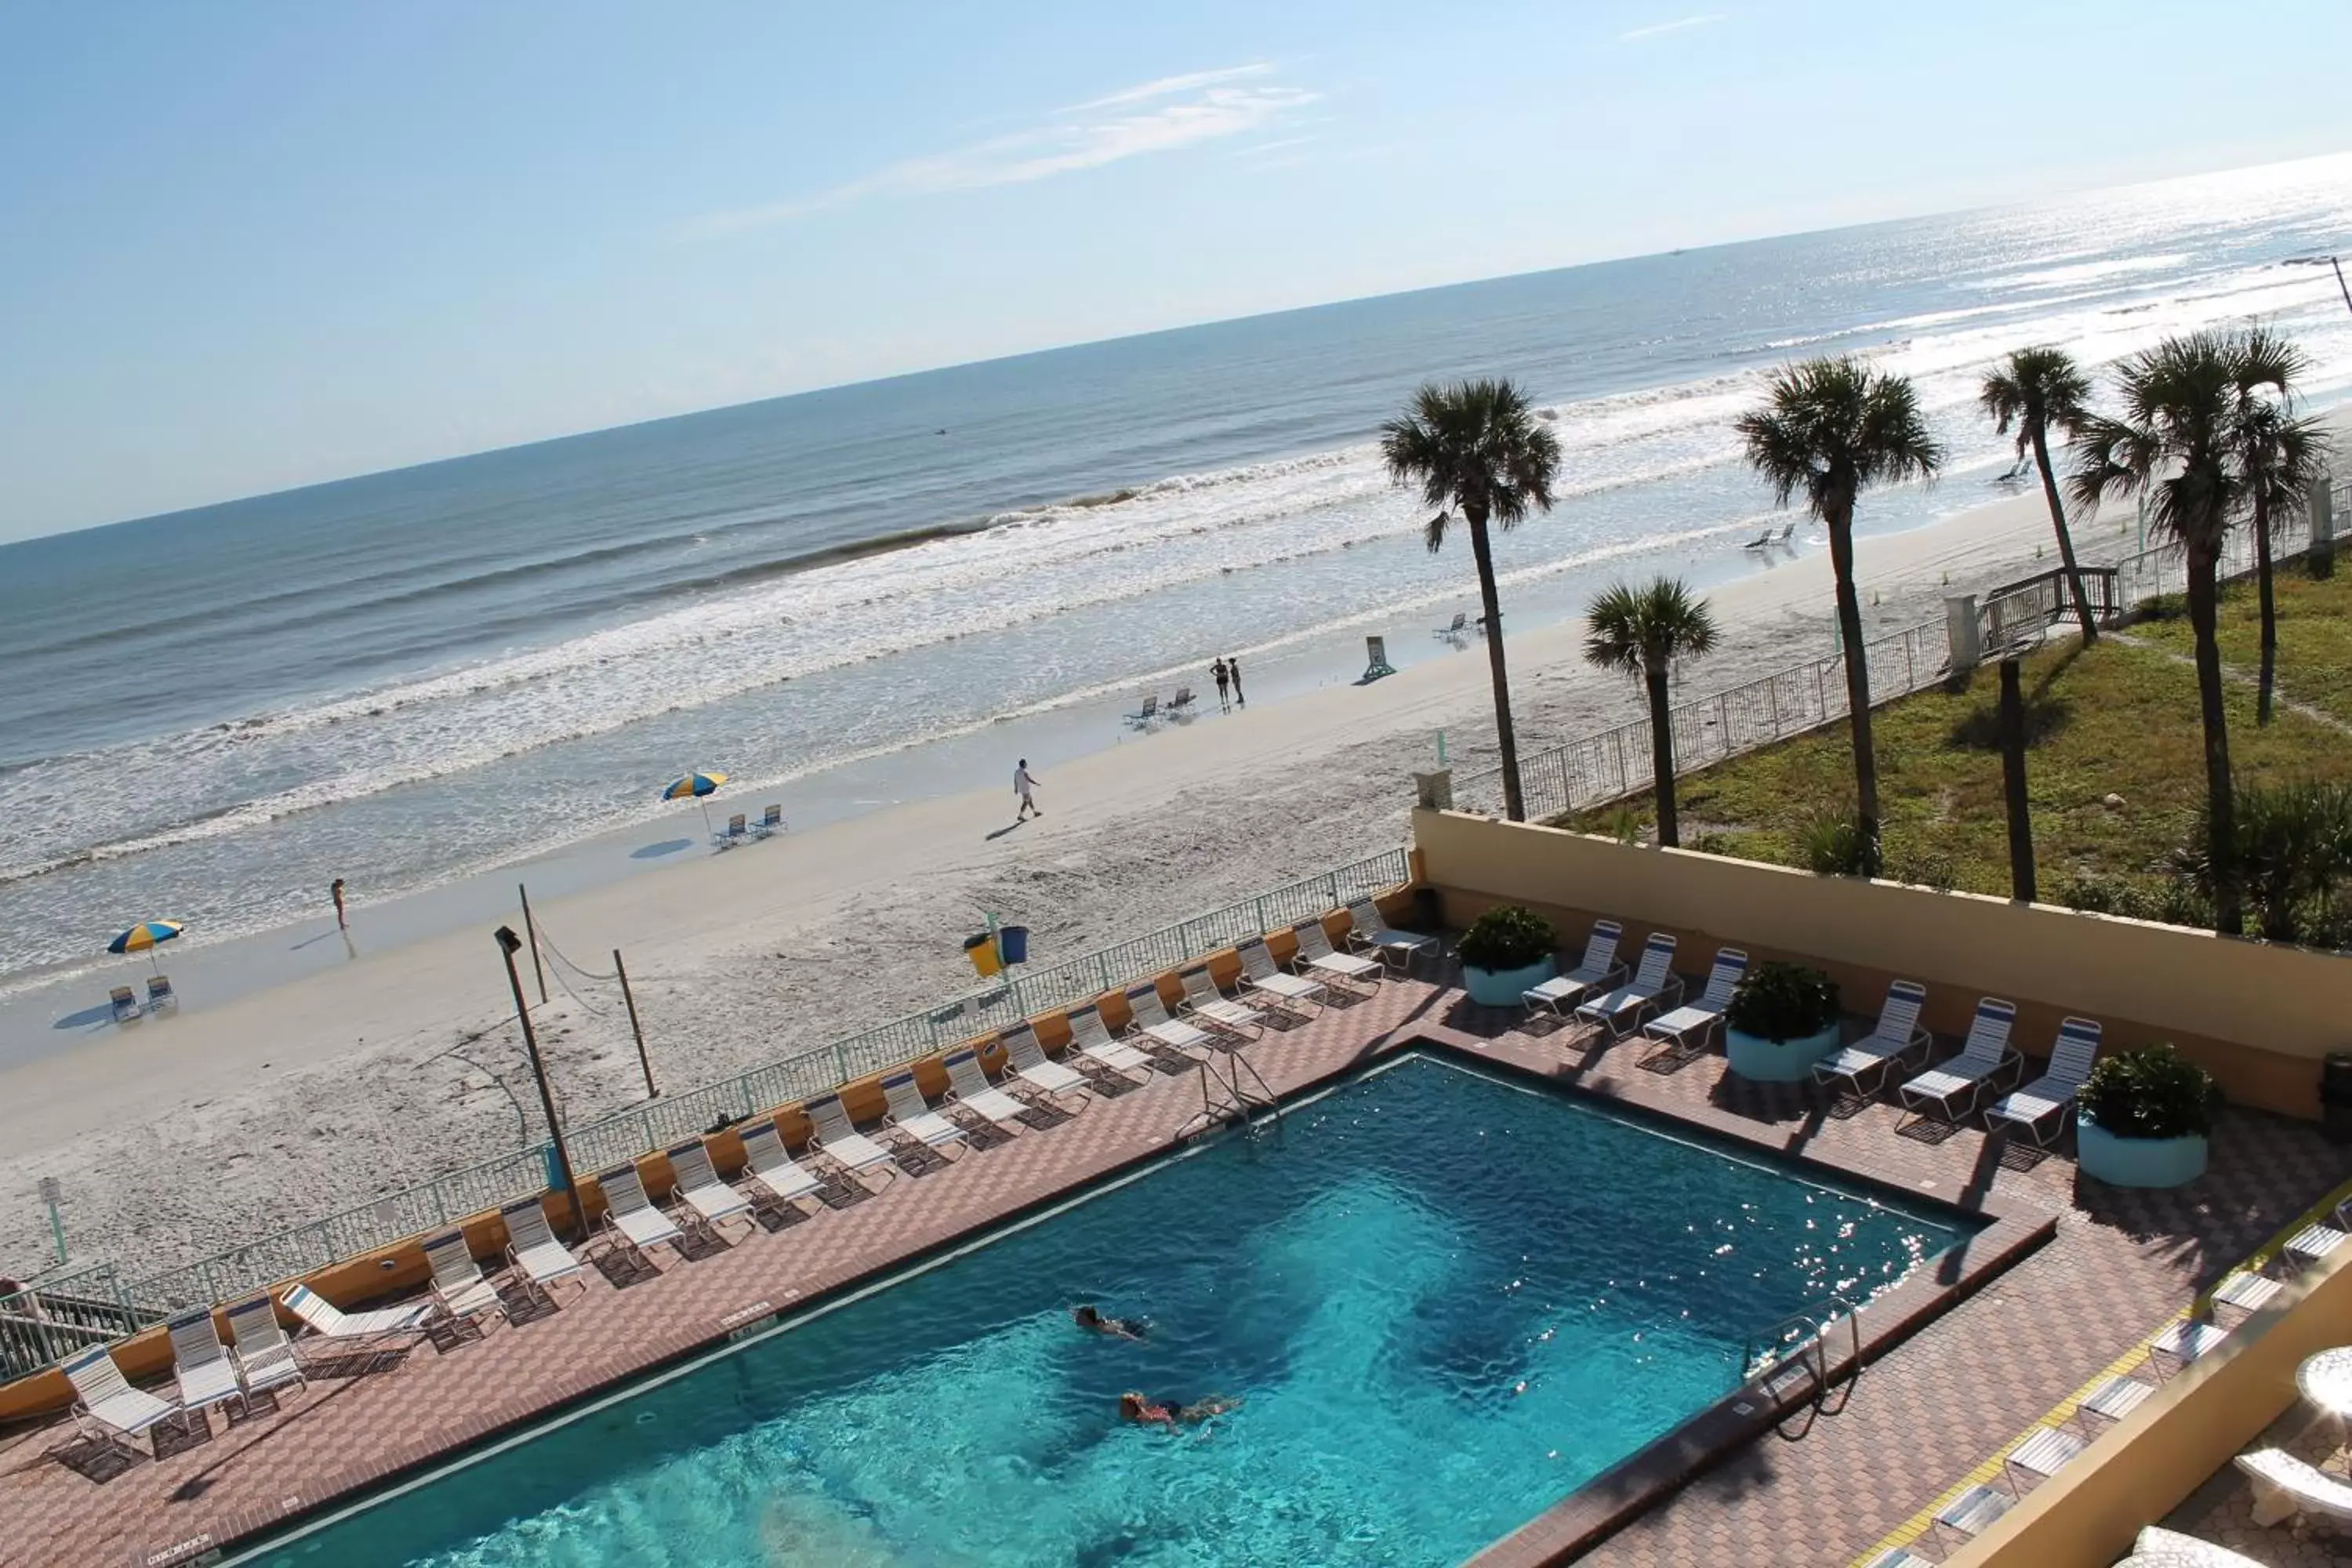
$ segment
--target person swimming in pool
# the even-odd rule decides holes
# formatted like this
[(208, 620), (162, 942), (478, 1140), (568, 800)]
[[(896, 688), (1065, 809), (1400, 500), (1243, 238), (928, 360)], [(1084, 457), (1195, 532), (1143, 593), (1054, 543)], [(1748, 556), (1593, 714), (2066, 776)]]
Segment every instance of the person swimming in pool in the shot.
[(1140, 1393), (1130, 1391), (1120, 1395), (1119, 1407), (1122, 1419), (1138, 1424), (1163, 1426), (1172, 1430), (1181, 1426), (1199, 1424), (1240, 1407), (1244, 1402), (1243, 1397), (1213, 1394), (1193, 1404), (1155, 1400)]
[(1146, 1336), (1147, 1325), (1140, 1321), (1104, 1317), (1093, 1304), (1082, 1304), (1072, 1309), (1071, 1316), (1077, 1326), (1089, 1331), (1131, 1341), (1140, 1341)]

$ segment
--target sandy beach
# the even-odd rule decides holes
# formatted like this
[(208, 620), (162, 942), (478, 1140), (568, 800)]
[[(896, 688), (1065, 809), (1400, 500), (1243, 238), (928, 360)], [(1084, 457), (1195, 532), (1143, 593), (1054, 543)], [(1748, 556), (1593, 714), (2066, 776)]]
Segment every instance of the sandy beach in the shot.
[[(958, 942), (991, 911), (1032, 928), (1033, 958), (1046, 964), (1402, 840), (1414, 770), (1433, 766), (1441, 727), (1459, 769), (1492, 761), (1486, 659), (1476, 645), (1365, 688), (1338, 686), (1226, 717), (1217, 714), (1066, 762), (1033, 756), (1045, 816), (1003, 834), (1015, 805), (1005, 781), (693, 860), (549, 903), (538, 911), (554, 944), (595, 969), (614, 946), (626, 952), (656, 1073), (680, 1089), (959, 994), (972, 984)], [(62, 1177), (73, 1259), (157, 1269), (333, 1212), (517, 1147), (537, 1134), (539, 1115), (499, 964), (484, 931), (468, 926), (267, 990), (110, 1033), (0, 1074), (0, 1272), (25, 1277), (48, 1263), (47, 1222), (33, 1194), (39, 1177)], [(1872, 622), (1890, 629), (1940, 616), (1942, 597), (2047, 568), (2049, 521), (2031, 493), (1859, 546), (1859, 570)], [(1832, 647), (1829, 556), (1820, 548), (1711, 595), (1725, 636), (1718, 654), (1685, 672), (1678, 694), (1695, 698)], [(610, 985), (569, 995), (551, 977), (553, 1000), (535, 1014), (564, 1116), (577, 1121), (639, 1101), (644, 1091), (625, 1016)], [(1582, 663), (1572, 622), (1512, 637), (1516, 706), (1528, 751), (1633, 715), (1639, 693)], [(2109, 560), (2132, 543), (2111, 517), (2079, 531), (2086, 557)]]

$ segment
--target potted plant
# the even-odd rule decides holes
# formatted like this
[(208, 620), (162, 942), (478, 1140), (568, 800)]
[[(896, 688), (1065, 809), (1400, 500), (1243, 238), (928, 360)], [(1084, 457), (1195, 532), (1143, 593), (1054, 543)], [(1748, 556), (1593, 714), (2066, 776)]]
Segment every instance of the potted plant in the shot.
[(1525, 991), (1556, 975), (1557, 933), (1549, 921), (1524, 907), (1502, 905), (1485, 912), (1470, 925), (1457, 949), (1471, 1000), (1483, 1005), (1507, 1006), (1519, 1005)]
[(2196, 1180), (2206, 1169), (2209, 1134), (2221, 1095), (2209, 1071), (2179, 1055), (2169, 1043), (2104, 1058), (2095, 1066), (2076, 1099), (2078, 1168), (2081, 1173), (2116, 1186), (2172, 1188)]
[(1814, 1064), (1833, 1052), (1839, 1044), (1842, 1012), (1839, 987), (1822, 970), (1768, 960), (1748, 970), (1726, 1013), (1726, 1049), (1729, 1068), (1744, 1078), (1763, 1081), (1796, 1081), (1808, 1078)]

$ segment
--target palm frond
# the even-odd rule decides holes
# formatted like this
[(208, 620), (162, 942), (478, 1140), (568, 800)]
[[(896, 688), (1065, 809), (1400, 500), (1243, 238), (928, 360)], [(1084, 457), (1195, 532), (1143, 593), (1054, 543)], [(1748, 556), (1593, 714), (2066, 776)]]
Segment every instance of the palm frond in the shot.
[(1909, 380), (1873, 370), (1857, 357), (1819, 358), (1787, 367), (1771, 378), (1766, 406), (1742, 416), (1737, 423), (1748, 462), (1772, 488), (1777, 504), (1786, 505), (1801, 491), (1812, 514), (1825, 522), (1840, 522), (1860, 490), (1874, 483), (1930, 477), (1941, 468), (1945, 449), (1928, 430)]
[(1558, 436), (1535, 415), (1524, 394), (1507, 379), (1423, 384), (1405, 413), (1381, 426), (1382, 460), (1393, 482), (1416, 489), (1424, 503), (1435, 510), (1423, 532), (1430, 550), (1440, 549), (1453, 513), (1489, 520), (1508, 530), (1534, 511), (1549, 511), (1561, 456)]
[(2053, 345), (2036, 345), (2015, 350), (1983, 379), (1979, 401), (2001, 435), (2015, 431), (2016, 452), (2021, 460), (2030, 451), (2035, 431), (2071, 430), (2089, 413), (2091, 381), (2067, 352)]
[(1684, 582), (1661, 575), (1647, 584), (1617, 584), (1601, 593), (1587, 609), (1584, 653), (1589, 664), (1637, 676), (1668, 668), (1686, 658), (1701, 657), (1713, 650), (1719, 634), (1706, 601), (1693, 595)]

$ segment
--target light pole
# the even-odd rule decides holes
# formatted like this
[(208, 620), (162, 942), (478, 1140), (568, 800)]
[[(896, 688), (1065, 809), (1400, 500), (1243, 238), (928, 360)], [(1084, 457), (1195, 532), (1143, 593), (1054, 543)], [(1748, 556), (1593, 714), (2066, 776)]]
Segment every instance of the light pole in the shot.
[(501, 925), (495, 932), (510, 984), (516, 1013), (551, 1135), (556, 1161), (558, 1175), (563, 1188), (569, 1213), (575, 1226), (584, 1223), (584, 1209), (520, 982), (514, 956), (522, 947), (522, 940), (508, 926)]

